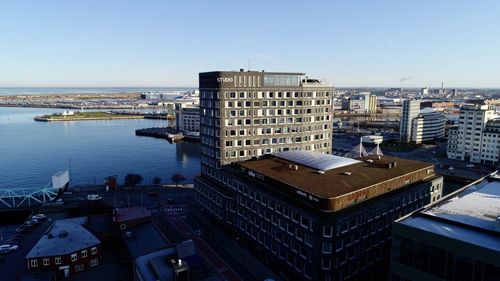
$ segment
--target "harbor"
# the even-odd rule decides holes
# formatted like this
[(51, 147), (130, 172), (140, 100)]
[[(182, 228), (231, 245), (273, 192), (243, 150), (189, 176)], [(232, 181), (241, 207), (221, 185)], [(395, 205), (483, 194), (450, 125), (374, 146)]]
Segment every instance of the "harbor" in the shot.
[(175, 142), (183, 140), (187, 141), (198, 142), (200, 141), (199, 133), (189, 132), (184, 134), (180, 132), (173, 127), (154, 127), (152, 128), (137, 129), (134, 133), (138, 136), (143, 136), (166, 139), (170, 142)]

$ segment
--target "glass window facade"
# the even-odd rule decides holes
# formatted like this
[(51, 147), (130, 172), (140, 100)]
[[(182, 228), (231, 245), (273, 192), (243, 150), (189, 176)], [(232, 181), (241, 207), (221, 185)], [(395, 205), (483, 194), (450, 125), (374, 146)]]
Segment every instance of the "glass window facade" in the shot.
[(264, 77), (264, 86), (299, 86), (300, 79), (300, 75), (285, 75), (269, 74), (265, 74)]

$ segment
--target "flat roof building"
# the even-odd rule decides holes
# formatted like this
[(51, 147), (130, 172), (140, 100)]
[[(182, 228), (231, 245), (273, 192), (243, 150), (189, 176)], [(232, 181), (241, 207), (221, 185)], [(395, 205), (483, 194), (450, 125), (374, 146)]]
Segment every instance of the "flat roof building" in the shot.
[(225, 166), (219, 170), (221, 182), (203, 175), (197, 179), (197, 201), (208, 213), (222, 222), (244, 240), (264, 254), (273, 266), (280, 270), (291, 279), (322, 280), (356, 280), (370, 275), (385, 274), (388, 269), (382, 266), (387, 260), (392, 221), (440, 198), (443, 178), (435, 174), (433, 165), (416, 161), (383, 156), (370, 156), (358, 159), (352, 159), (310, 151), (293, 150), (280, 152), (264, 156), (257, 160), (249, 160)]
[(491, 175), (477, 181), (445, 197), (436, 203), (399, 220), (393, 225), (393, 236), (391, 266), (391, 280), (463, 280), (486, 281), (500, 280), (500, 177), (496, 172)]

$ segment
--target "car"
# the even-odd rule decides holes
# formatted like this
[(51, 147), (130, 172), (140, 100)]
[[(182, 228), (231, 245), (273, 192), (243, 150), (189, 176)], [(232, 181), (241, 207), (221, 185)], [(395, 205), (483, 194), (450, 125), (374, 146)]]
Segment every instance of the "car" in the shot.
[(6, 254), (10, 252), (10, 250), (6, 249), (0, 249), (0, 254)]
[(10, 251), (14, 251), (18, 249), (19, 246), (18, 245), (8, 244), (3, 244), (5, 245), (0, 245), (0, 249), (6, 249)]
[(453, 169), (454, 171), (454, 167), (449, 167), (448, 170), (452, 171)]
[(33, 219), (29, 220), (30, 223), (36, 226), (37, 224), (38, 226), (41, 222), (37, 219)]
[(97, 201), (102, 200), (102, 197), (100, 195), (94, 194), (90, 194), (87, 196), (87, 200), (92, 201)]
[(466, 167), (469, 168), (473, 168), (476, 166), (473, 164), (467, 164)]
[(31, 218), (31, 219), (35, 219), (39, 221), (40, 222), (45, 221), (46, 219), (46, 215), (42, 214), (35, 214), (37, 215), (33, 215)]

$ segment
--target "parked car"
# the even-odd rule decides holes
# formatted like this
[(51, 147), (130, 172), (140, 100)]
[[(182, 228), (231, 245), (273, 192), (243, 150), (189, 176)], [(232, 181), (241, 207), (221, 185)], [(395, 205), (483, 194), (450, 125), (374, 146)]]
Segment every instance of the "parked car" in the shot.
[(32, 219), (36, 219), (40, 221), (44, 221), (46, 219), (46, 215), (44, 214), (35, 214), (37, 215), (33, 215), (32, 218)]
[(95, 201), (102, 200), (102, 197), (100, 195), (94, 194), (90, 194), (87, 196), (87, 200), (91, 201)]
[(8, 244), (3, 244), (5, 245), (0, 245), (0, 249), (7, 249), (10, 253), (10, 251), (14, 251), (18, 249), (18, 245)]
[(473, 168), (476, 166), (473, 164), (467, 164), (466, 167), (469, 168)]
[(455, 169), (453, 168), (455, 167), (449, 167), (448, 170), (450, 170), (450, 171)]

